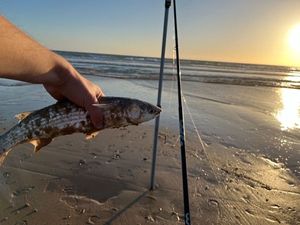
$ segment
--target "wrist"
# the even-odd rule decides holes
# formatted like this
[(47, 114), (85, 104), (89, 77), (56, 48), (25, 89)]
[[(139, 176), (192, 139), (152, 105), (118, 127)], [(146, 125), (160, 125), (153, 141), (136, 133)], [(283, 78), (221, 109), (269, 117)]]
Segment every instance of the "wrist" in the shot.
[(54, 53), (53, 54), (54, 60), (54, 65), (52, 69), (46, 74), (43, 84), (57, 86), (62, 86), (67, 83), (71, 81), (69, 80), (76, 79), (77, 79), (78, 75), (76, 71), (71, 64), (62, 57)]

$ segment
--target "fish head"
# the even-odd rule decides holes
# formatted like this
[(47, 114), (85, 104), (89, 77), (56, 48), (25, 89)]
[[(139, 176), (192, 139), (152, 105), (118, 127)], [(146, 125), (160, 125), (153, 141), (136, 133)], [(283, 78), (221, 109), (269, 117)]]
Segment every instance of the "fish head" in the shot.
[(161, 108), (146, 102), (137, 99), (133, 99), (124, 97), (112, 97), (104, 96), (99, 99), (99, 104), (95, 104), (93, 105), (104, 110), (107, 114), (108, 121), (106, 121), (107, 124), (111, 122), (107, 122), (112, 120), (112, 124), (116, 127), (132, 124), (137, 125), (143, 122), (148, 121), (158, 116), (161, 112)]
[(127, 114), (127, 121), (133, 124), (137, 124), (148, 121), (156, 117), (160, 114), (161, 110), (161, 108), (146, 102), (138, 100), (134, 100), (129, 104), (127, 106), (127, 110), (126, 108)]

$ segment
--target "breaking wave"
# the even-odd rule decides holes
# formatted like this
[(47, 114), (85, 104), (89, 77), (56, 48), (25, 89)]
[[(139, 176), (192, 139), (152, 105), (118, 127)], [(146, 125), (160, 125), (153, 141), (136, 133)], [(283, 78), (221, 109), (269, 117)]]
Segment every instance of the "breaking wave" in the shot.
[[(219, 62), (188, 60), (182, 60), (181, 64), (182, 80), (188, 82), (215, 83), (215, 84), (232, 85), (274, 87), (300, 89), (300, 69), (296, 68), (281, 66), (261, 65)], [(88, 53), (72, 52), (67, 52), (57, 51), (57, 53), (67, 58), (80, 73), (84, 75), (111, 78), (123, 79), (156, 80), (159, 78), (160, 58), (147, 57), (129, 56)], [(176, 70), (171, 59), (167, 59), (164, 70), (164, 80), (176, 80), (175, 74)], [(0, 79), (0, 86), (9, 87), (32, 85), (24, 82), (5, 79)]]
[[(282, 66), (261, 65), (234, 63), (203, 61), (189, 60), (181, 60), (182, 79), (183, 81), (234, 85), (257, 86), (291, 88), (300, 89), (300, 72), (299, 68), (294, 68)], [(157, 80), (159, 77), (160, 58), (131, 56), (100, 54), (90, 53), (68, 52), (57, 52), (69, 60), (79, 72), (85, 75), (111, 78), (126, 79)], [(164, 80), (172, 80), (176, 79), (174, 65), (171, 59), (167, 59), (164, 70)]]
[(32, 84), (20, 81), (11, 80), (7, 79), (4, 79), (0, 78), (0, 86), (7, 87), (22, 86), (32, 85)]

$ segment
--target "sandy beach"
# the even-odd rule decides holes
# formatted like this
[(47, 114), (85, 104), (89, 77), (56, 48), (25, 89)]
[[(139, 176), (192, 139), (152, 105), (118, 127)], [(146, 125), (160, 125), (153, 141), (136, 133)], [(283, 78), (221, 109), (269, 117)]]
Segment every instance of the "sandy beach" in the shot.
[[(7, 225), (18, 224), (39, 225), (130, 224), (183, 224), (183, 203), (176, 98), (173, 81), (164, 82), (163, 104), (156, 175), (156, 189), (149, 192), (154, 120), (138, 126), (105, 130), (92, 140), (86, 140), (83, 134), (76, 134), (55, 139), (51, 144), (34, 155), (31, 144), (20, 144), (10, 153), (0, 171), (0, 224)], [(187, 104), (185, 108), (190, 204), (192, 224), (300, 224), (299, 139), (299, 129), (292, 132), (281, 129), (281, 124), (274, 116), (274, 112), (282, 107), (279, 88), (242, 87), (231, 85), (224, 85), (184, 82), (184, 93)], [(1, 86), (1, 103), (0, 128), (3, 132), (16, 123), (13, 116), (19, 112), (34, 110), (53, 103), (52, 99), (43, 91), (42, 87), (23, 84), (17, 87), (8, 85)], [(141, 99), (154, 103), (156, 98), (156, 81), (126, 80), (89, 77), (95, 82), (100, 84), (107, 95), (135, 97), (138, 92)]]
[[(161, 130), (160, 135), (157, 174), (157, 187), (153, 192), (148, 191), (150, 175), (152, 135), (153, 131), (150, 125), (138, 126), (119, 130), (108, 130), (104, 131), (92, 141), (85, 141), (83, 135), (74, 135), (57, 139), (50, 145), (37, 154), (33, 154), (31, 145), (23, 145), (16, 148), (10, 155), (1, 170), (3, 177), (2, 183), (6, 188), (2, 193), (0, 216), (2, 224), (148, 224), (182, 224), (183, 205), (181, 187), (181, 175), (177, 136), (169, 130)], [(188, 151), (191, 216), (194, 224), (298, 224), (300, 216), (299, 201), (300, 192), (299, 187), (299, 181), (282, 165), (260, 156), (253, 155), (239, 149), (229, 148), (216, 144), (206, 145), (207, 156), (199, 147), (197, 140), (188, 140)]]

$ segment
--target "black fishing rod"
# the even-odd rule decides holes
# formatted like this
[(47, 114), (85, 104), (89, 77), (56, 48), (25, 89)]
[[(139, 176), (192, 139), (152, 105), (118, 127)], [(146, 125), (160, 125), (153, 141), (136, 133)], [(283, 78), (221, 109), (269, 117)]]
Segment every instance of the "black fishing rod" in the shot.
[(178, 95), (178, 103), (179, 117), (180, 139), (181, 150), (182, 172), (183, 191), (184, 205), (184, 219), (185, 225), (191, 225), (191, 224), (189, 205), (188, 180), (187, 171), (186, 155), (185, 148), (185, 129), (184, 116), (182, 104), (182, 99), (181, 78), (181, 71), (180, 67), (179, 50), (178, 38), (177, 21), (176, 6), (176, 2), (177, 1), (173, 0), (174, 16), (175, 39), (176, 55), (177, 73)]

